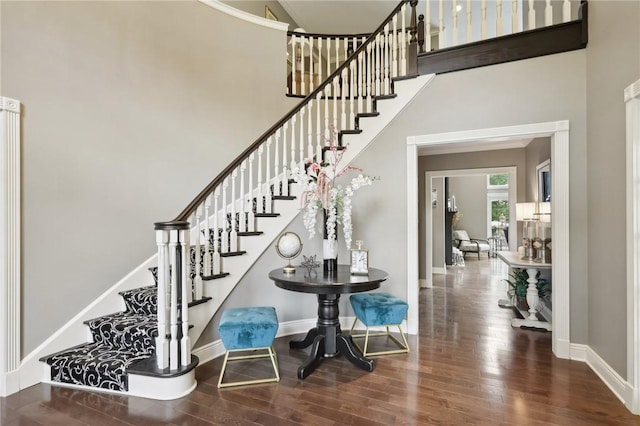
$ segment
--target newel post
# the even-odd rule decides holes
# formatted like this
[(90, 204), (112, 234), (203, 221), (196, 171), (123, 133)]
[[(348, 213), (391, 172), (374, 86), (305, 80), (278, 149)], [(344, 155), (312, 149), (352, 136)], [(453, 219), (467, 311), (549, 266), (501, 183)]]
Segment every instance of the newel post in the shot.
[(158, 335), (156, 339), (156, 355), (158, 368), (166, 368), (175, 369), (190, 362), (190, 347), (187, 334), (188, 328), (188, 319), (187, 315), (189, 283), (188, 276), (190, 260), (189, 231), (189, 222), (185, 221), (155, 222), (156, 240), (158, 251), (157, 311), (158, 329)]
[(418, 49), (418, 32), (416, 8), (419, 0), (411, 0), (410, 3), (411, 8), (410, 31), (411, 39), (409, 43), (408, 54), (408, 62), (407, 75), (417, 75), (418, 73), (417, 59)]

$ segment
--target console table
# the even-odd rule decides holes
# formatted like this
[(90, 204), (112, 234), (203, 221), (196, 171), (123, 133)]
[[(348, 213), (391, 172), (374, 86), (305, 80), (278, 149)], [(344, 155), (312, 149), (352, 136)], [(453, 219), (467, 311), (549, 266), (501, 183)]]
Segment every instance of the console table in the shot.
[[(551, 269), (552, 263), (546, 263), (531, 261), (522, 258), (521, 254), (514, 252), (498, 252), (497, 256), (509, 266), (511, 272), (511, 268), (521, 268), (526, 270), (528, 277), (527, 282), (528, 282), (526, 299), (529, 306), (529, 311), (519, 310), (525, 319), (512, 319), (511, 325), (514, 327), (528, 327), (544, 329), (550, 331), (553, 329), (550, 321), (540, 321), (537, 316), (538, 312), (537, 308), (540, 302), (537, 287), (537, 275), (539, 270), (546, 269)], [(498, 302), (500, 307), (512, 307), (508, 299), (502, 299)]]
[(317, 314), (318, 318), (316, 327), (312, 328), (302, 340), (290, 340), (290, 348), (299, 349), (312, 346), (310, 354), (305, 363), (298, 368), (298, 377), (303, 380), (316, 369), (323, 359), (336, 357), (341, 353), (354, 365), (367, 371), (373, 371), (375, 365), (374, 360), (364, 357), (353, 341), (349, 334), (343, 334), (340, 327), (338, 303), (341, 294), (361, 292), (376, 289), (387, 279), (388, 274), (380, 269), (368, 268), (369, 273), (365, 276), (350, 275), (350, 265), (339, 265), (334, 273), (324, 273), (321, 268), (316, 274), (307, 275), (305, 268), (297, 267), (294, 274), (285, 274), (281, 268), (269, 272), (269, 278), (273, 280), (278, 287), (292, 291), (317, 294), (318, 304)]

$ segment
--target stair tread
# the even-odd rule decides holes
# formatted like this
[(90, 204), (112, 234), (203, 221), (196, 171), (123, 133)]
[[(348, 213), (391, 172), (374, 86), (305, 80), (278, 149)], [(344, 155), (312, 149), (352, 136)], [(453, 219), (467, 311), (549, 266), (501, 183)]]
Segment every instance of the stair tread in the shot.
[(281, 215), (278, 213), (255, 213), (254, 216), (257, 217), (277, 217)]
[(246, 251), (233, 251), (235, 252), (230, 252), (220, 253), (220, 257), (231, 257), (238, 256), (246, 254)]
[(223, 278), (230, 275), (229, 273), (219, 273), (221, 274), (217, 274), (209, 276), (202, 276), (202, 279), (206, 281), (218, 279)]
[[(189, 302), (188, 306), (191, 307), (206, 303), (207, 302), (213, 299), (211, 298), (213, 297), (203, 297), (203, 298), (196, 300), (191, 301), (193, 302)], [(191, 327), (191, 324), (190, 325)]]
[(106, 345), (118, 349), (123, 349), (149, 353), (155, 351), (155, 339), (158, 335), (157, 328), (157, 316), (153, 314), (133, 314), (129, 312), (120, 312), (85, 321), (92, 334), (94, 343)]
[(275, 195), (277, 196), (273, 196), (272, 199), (277, 200), (295, 200), (296, 198), (296, 196), (291, 196)]
[(174, 370), (168, 369), (170, 368), (161, 369), (157, 367), (157, 363), (155, 355), (153, 355), (145, 359), (140, 360), (127, 369), (128, 373), (133, 374), (155, 377), (161, 377), (165, 378), (176, 377), (187, 373), (192, 370), (198, 365), (199, 361), (198, 357), (194, 355), (191, 355), (191, 361), (189, 365), (185, 366), (180, 366)]
[(238, 236), (256, 236), (261, 235), (264, 233), (261, 231), (243, 231), (241, 232), (237, 232)]
[(127, 311), (138, 314), (155, 314), (157, 311), (157, 288), (154, 284), (150, 286), (146, 286), (120, 292), (119, 294), (123, 297)]
[(128, 391), (127, 369), (136, 363), (150, 357), (151, 353), (142, 353), (132, 350), (124, 350), (120, 348), (113, 348), (106, 345), (95, 343), (87, 343), (41, 358), (40, 361), (46, 362), (51, 368), (51, 380), (56, 382), (87, 386), (119, 391)]

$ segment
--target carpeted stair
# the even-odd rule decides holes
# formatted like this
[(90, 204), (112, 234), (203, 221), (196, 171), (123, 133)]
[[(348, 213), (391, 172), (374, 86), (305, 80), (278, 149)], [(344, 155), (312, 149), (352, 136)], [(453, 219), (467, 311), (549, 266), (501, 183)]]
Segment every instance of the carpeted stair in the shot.
[(51, 367), (51, 381), (119, 391), (128, 391), (128, 369), (139, 362), (151, 358), (155, 352), (155, 339), (157, 335), (157, 292), (155, 286), (148, 286), (119, 293), (124, 299), (126, 311), (96, 318), (85, 322), (92, 334), (93, 342), (82, 344), (39, 359)]

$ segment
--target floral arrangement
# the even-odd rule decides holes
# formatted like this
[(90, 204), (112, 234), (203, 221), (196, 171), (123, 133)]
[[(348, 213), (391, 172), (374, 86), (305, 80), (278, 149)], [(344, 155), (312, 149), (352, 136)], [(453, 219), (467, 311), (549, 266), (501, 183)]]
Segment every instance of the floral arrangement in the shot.
[[(292, 170), (292, 179), (302, 185), (303, 192), (301, 202), (304, 211), (303, 218), (304, 224), (312, 239), (316, 232), (318, 212), (326, 211), (326, 232), (327, 238), (330, 242), (336, 240), (336, 228), (338, 223), (342, 224), (345, 242), (348, 250), (351, 246), (352, 236), (352, 204), (351, 199), (355, 191), (362, 187), (371, 185), (375, 179), (363, 174), (361, 169), (349, 166), (340, 169), (340, 162), (346, 149), (340, 149), (335, 143), (335, 131), (331, 130), (333, 137), (328, 140), (332, 161), (325, 161), (319, 162), (315, 159), (305, 159), (304, 171), (297, 167)], [(344, 187), (337, 182), (339, 178), (350, 172), (361, 172)]]

